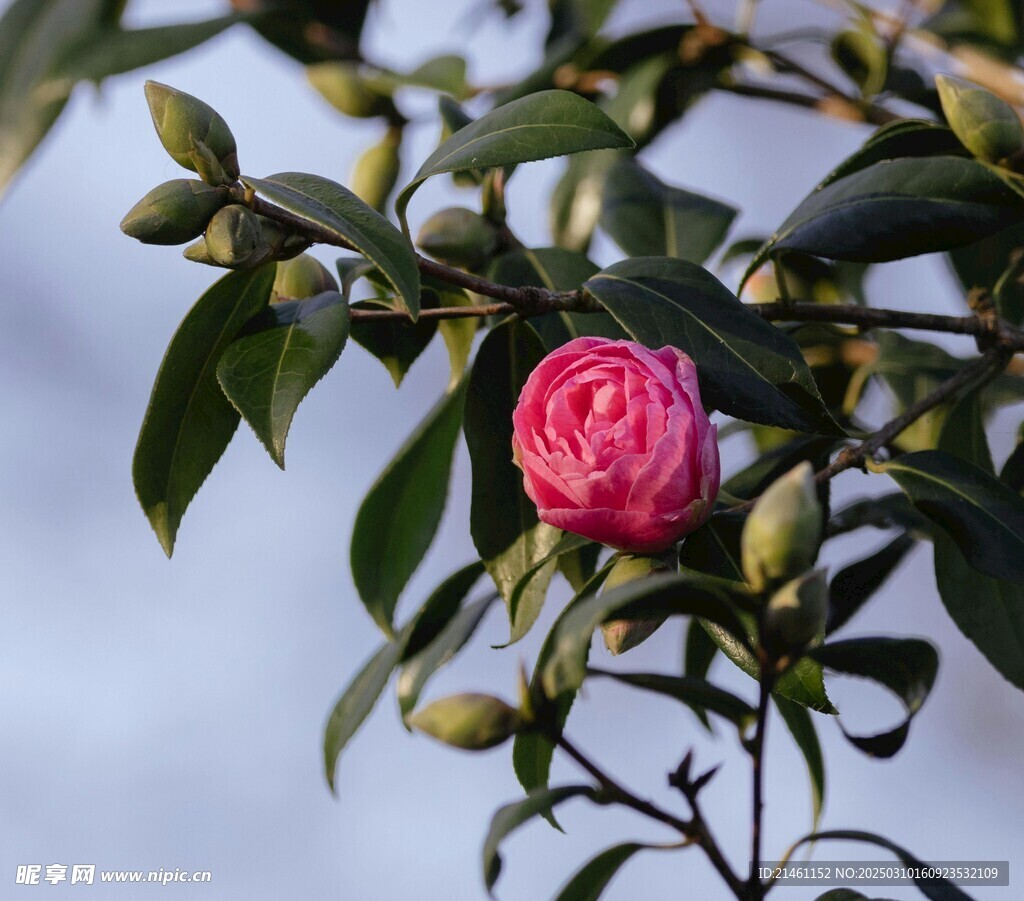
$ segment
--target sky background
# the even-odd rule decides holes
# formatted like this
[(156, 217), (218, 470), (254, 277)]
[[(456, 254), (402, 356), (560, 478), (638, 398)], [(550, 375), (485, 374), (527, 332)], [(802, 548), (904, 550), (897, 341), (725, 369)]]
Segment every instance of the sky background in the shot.
[[(76, 93), (67, 113), (0, 206), (0, 420), (0, 685), (0, 896), (197, 899), (481, 899), (480, 848), (492, 811), (522, 793), (510, 767), (510, 745), (477, 756), (456, 752), (404, 731), (390, 692), (342, 757), (332, 798), (321, 769), (321, 729), (337, 695), (382, 639), (356, 597), (346, 563), (352, 523), (363, 493), (446, 384), (447, 362), (440, 340), (418, 361), (398, 393), (381, 365), (354, 344), (300, 408), (289, 440), (287, 473), (280, 472), (244, 425), (185, 516), (173, 562), (165, 558), (132, 494), (131, 454), (159, 360), (180, 319), (217, 274), (166, 249), (137, 244), (116, 228), (124, 212), (155, 183), (181, 175), (152, 132), (141, 88), (147, 76), (197, 94), (225, 114), (238, 139), (243, 170), (259, 176), (288, 168), (345, 180), (357, 153), (376, 139), (382, 126), (336, 115), (306, 84), (300, 66), (238, 27), (193, 53)], [(927, 635), (939, 645), (943, 661), (935, 691), (895, 761), (871, 762), (845, 742), (834, 722), (819, 720), (830, 780), (824, 827), (873, 829), (931, 860), (1010, 859), (1015, 885), (1024, 862), (1019, 800), (1024, 794), (1024, 701), (953, 627), (938, 600), (925, 545), (843, 634)], [(744, 209), (734, 237), (771, 231), (815, 182), (864, 138), (867, 131), (800, 112), (717, 95), (704, 101), (643, 155), (647, 165), (673, 183), (728, 199)], [(747, 763), (724, 727), (711, 739), (685, 708), (598, 680), (574, 710), (566, 732), (616, 776), (665, 802), (664, 777), (693, 746), (700, 766), (725, 765), (704, 796), (714, 829), (732, 862), (746, 866), (749, 797)], [(369, 57), (405, 69), (441, 52), (467, 53), (475, 81), (500, 84), (534, 65), (546, 23), (537, 1), (511, 26), (474, 2), (384, 0), (369, 18)], [(636, 816), (574, 802), (563, 809), (564, 837), (538, 821), (506, 841), (499, 897), (516, 901), (546, 898), (591, 855), (622, 840), (672, 838)], [(508, 634), (497, 606), (469, 650), (430, 685), (428, 698), (475, 688), (512, 696), (519, 659), (532, 663), (545, 628), (569, 594), (559, 582), (534, 633), (513, 650), (490, 650)], [(638, 855), (606, 893), (614, 901), (722, 898), (726, 892), (698, 851)], [(811, 824), (804, 766), (778, 719), (769, 726), (766, 854), (776, 855)], [(212, 870), (212, 885), (13, 887), (17, 864), (94, 863), (98, 869)], [(470, 560), (468, 460), (460, 447), (445, 526), (402, 602), (407, 613), (447, 574)], [(870, 283), (875, 304), (956, 311), (960, 303), (939, 260), (925, 259), (877, 267)], [(511, 224), (527, 244), (547, 244), (545, 199), (564, 163), (521, 166), (510, 190)], [(833, 681), (829, 688), (853, 728), (867, 731), (897, 722), (897, 703), (870, 686)], [(671, 622), (627, 661), (635, 669), (678, 671), (683, 627)], [(437, 141), (431, 97), (411, 94), (402, 105), (425, 119), (404, 150), (409, 175)], [(614, 27), (673, 19), (680, 3), (623, 0)], [(475, 202), (435, 178), (412, 203), (413, 226), (442, 205)], [(817, 8), (797, 0), (764, 10), (767, 31), (813, 21)], [(832, 543), (825, 563), (840, 565), (885, 540), (878, 532)], [(890, 489), (876, 477), (849, 472), (835, 482), (837, 500)], [(133, 24), (167, 22), (167, 3), (136, 0), (128, 7)], [(720, 658), (711, 675), (749, 697), (753, 684)], [(217, 14), (217, 0), (175, 3), (175, 20)], [(1020, 407), (994, 424), (993, 445), (1006, 455)], [(743, 437), (722, 444), (727, 473), (750, 454)], [(879, 859), (870, 849), (819, 848), (819, 858)], [(554, 782), (580, 780), (571, 763), (558, 759)], [(598, 241), (594, 255), (604, 265), (617, 259), (616, 248)], [(778, 889), (775, 898), (812, 899), (819, 891)], [(1015, 898), (1013, 889), (973, 891), (978, 898)], [(877, 889), (887, 899), (920, 897), (911, 889)], [(944, 346), (967, 355), (971, 343), (951, 338)]]

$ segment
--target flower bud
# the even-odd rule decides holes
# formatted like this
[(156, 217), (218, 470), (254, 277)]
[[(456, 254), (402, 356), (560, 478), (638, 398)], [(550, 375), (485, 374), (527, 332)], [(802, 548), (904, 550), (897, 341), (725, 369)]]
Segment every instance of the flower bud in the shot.
[(820, 545), (822, 524), (822, 511), (816, 494), (812, 466), (805, 461), (774, 482), (757, 501), (745, 524), (741, 539), (742, 569), (747, 580), (756, 591), (764, 591), (771, 583), (788, 580), (803, 573), (813, 565)]
[(824, 570), (815, 570), (784, 584), (770, 599), (764, 613), (764, 638), (767, 649), (774, 654), (799, 653), (824, 633), (828, 607), (828, 588)]
[(211, 186), (194, 179), (176, 179), (164, 183), (153, 189), (134, 206), (121, 221), (120, 228), (125, 234), (147, 244), (171, 245), (184, 243), (201, 235), (214, 214), (229, 201), (228, 188)]
[(483, 750), (500, 744), (513, 735), (523, 724), (519, 712), (498, 698), (489, 695), (476, 693), (465, 693), (444, 698), (409, 716), (407, 721), (410, 726), (452, 746), (467, 750)]
[(385, 211), (387, 201), (396, 184), (400, 168), (399, 150), (401, 142), (401, 129), (389, 129), (381, 142), (369, 148), (358, 158), (353, 169), (349, 186), (352, 191), (371, 207), (381, 212)]
[(316, 259), (306, 254), (302, 254), (290, 260), (278, 262), (270, 302), (276, 302), (280, 299), (305, 299), (329, 291), (339, 291), (337, 282), (331, 273)]
[[(601, 629), (607, 649), (615, 656), (627, 651), (647, 640), (665, 622), (666, 616), (611, 620), (602, 624)], [(669, 566), (659, 557), (623, 555), (615, 562), (604, 583), (602, 591), (606, 592), (627, 583), (669, 571)]]
[(185, 248), (182, 255), (188, 260), (194, 262), (212, 266), (220, 266), (210, 254), (205, 237), (200, 237), (199, 240)]
[(212, 184), (232, 184), (239, 176), (236, 142), (224, 119), (206, 103), (188, 94), (157, 82), (147, 81), (145, 91), (155, 128), (163, 146), (174, 160), (184, 167), (199, 173), (204, 180)]
[(497, 248), (498, 234), (496, 227), (487, 219), (471, 210), (459, 206), (442, 210), (428, 219), (421, 228), (416, 242), (420, 248), (431, 256), (446, 263), (471, 269), (478, 267), (487, 261)]
[(327, 62), (308, 66), (306, 70), (308, 81), (329, 103), (345, 115), (356, 118), (367, 118), (387, 114), (393, 107), (390, 97), (373, 89), (366, 79), (362, 77), (358, 63), (347, 61), (341, 62)]
[(972, 83), (946, 75), (937, 75), (936, 84), (943, 111), (950, 127), (968, 150), (977, 158), (994, 163), (1000, 162), (1016, 155), (1024, 149), (1024, 128), (1015, 110), (1007, 103), (992, 93)]
[(233, 204), (220, 209), (210, 221), (205, 234), (206, 249), (214, 262), (223, 267), (240, 269), (253, 268), (269, 259), (275, 251), (264, 234), (259, 217), (245, 206)]

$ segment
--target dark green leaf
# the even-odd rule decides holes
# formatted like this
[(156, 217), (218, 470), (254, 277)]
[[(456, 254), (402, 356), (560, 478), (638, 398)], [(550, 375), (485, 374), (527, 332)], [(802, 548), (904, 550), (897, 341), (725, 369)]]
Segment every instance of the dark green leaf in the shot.
[(620, 868), (636, 853), (652, 846), (634, 842), (630, 842), (614, 846), (602, 852), (581, 868), (560, 891), (555, 901), (597, 901)]
[(736, 498), (747, 500), (758, 497), (778, 478), (803, 461), (810, 461), (816, 470), (823, 467), (839, 442), (834, 437), (800, 436), (762, 454), (751, 464), (722, 483), (722, 489)]
[(485, 884), (490, 895), (501, 871), (502, 861), (499, 851), (499, 845), (506, 836), (535, 816), (548, 813), (556, 806), (565, 801), (575, 797), (584, 797), (594, 800), (597, 794), (592, 787), (584, 785), (575, 785), (533, 790), (523, 799), (504, 806), (495, 813), (483, 848), (483, 867)]
[(1024, 249), (1024, 222), (1012, 226), (984, 239), (950, 251), (949, 259), (956, 274), (967, 291), (981, 287), (992, 293), (1000, 315), (1014, 325), (1019, 326), (1024, 323), (1024, 282), (1020, 268)]
[(911, 720), (920, 709), (932, 688), (937, 673), (938, 657), (934, 648), (927, 642), (916, 639), (874, 638), (861, 638), (827, 644), (809, 651), (809, 655), (827, 668), (839, 673), (871, 679), (887, 688), (899, 698), (906, 711), (906, 719), (894, 729), (870, 736), (855, 736), (843, 729), (844, 735), (858, 748), (871, 756), (887, 758), (897, 753), (906, 741)]
[[(556, 247), (515, 250), (498, 257), (492, 265), (488, 275), (491, 280), (510, 287), (537, 286), (553, 291), (567, 291), (579, 289), (585, 281), (598, 271), (598, 267), (582, 254)], [(598, 336), (616, 339), (628, 337), (608, 313), (582, 313), (559, 312), (546, 314), (531, 319), (530, 324), (537, 331), (548, 350), (553, 350), (580, 336)]]
[(285, 442), (296, 409), (305, 396), (339, 358), (349, 333), (349, 310), (343, 295), (334, 292), (326, 292), (307, 299), (283, 302), (268, 306), (250, 322), (221, 355), (215, 372), (224, 393), (253, 429), (276, 463), (283, 469)]
[(774, 692), (772, 698), (806, 763), (811, 783), (813, 828), (817, 828), (823, 808), (825, 793), (825, 772), (822, 751), (812, 719), (806, 708)]
[(422, 651), (410, 657), (402, 668), (397, 687), (400, 710), (403, 718), (413, 711), (425, 686), (431, 677), (454, 657), (472, 636), (497, 597), (493, 594), (466, 605), (449, 621), (437, 636)]
[(685, 704), (695, 711), (715, 713), (730, 721), (742, 731), (756, 718), (756, 710), (743, 699), (700, 678), (691, 676), (673, 676), (651, 673), (622, 673), (589, 668), (586, 675), (607, 677), (632, 686), (674, 698)]
[(293, 172), (285, 172), (262, 179), (246, 177), (242, 180), (267, 201), (325, 229), (346, 242), (374, 263), (400, 298), (402, 307), (414, 320), (419, 316), (420, 280), (415, 254), (411, 242), (386, 219), (341, 185), (319, 176)]
[(557, 566), (558, 570), (566, 579), (574, 591), (578, 592), (583, 588), (596, 571), (600, 556), (605, 547), (595, 542), (591, 542), (573, 551), (564, 554), (559, 557)]
[(412, 434), (371, 488), (357, 513), (351, 544), (351, 568), (354, 581), (364, 604), (374, 620), (388, 636), (392, 635), (392, 619), (399, 595), (431, 544), (441, 520), (446, 501), (454, 449), (462, 416), (465, 393), (464, 383), (454, 390), (447, 392)]
[[(800, 839), (790, 850), (795, 850), (803, 845), (820, 841), (834, 840), (863, 842), (890, 850), (905, 866), (917, 871), (929, 871), (928, 866), (905, 849), (886, 839), (875, 834), (857, 830), (831, 830), (824, 832), (812, 833)], [(930, 901), (971, 901), (969, 896), (951, 883), (943, 879), (932, 879), (930, 874), (914, 880), (916, 885)]]
[(876, 163), (833, 182), (809, 195), (753, 258), (743, 282), (771, 256), (787, 250), (800, 251), (832, 259), (868, 262), (881, 262), (958, 247), (997, 232), (1024, 218), (1024, 202), (995, 168), (974, 160), (949, 155), (924, 158), (903, 158)]
[(447, 172), (496, 167), (604, 148), (633, 147), (633, 141), (595, 106), (577, 95), (567, 91), (552, 90), (532, 94), (498, 107), (455, 133), (426, 160), (412, 180), (398, 195), (395, 209), (404, 224), (406, 209), (413, 193), (429, 177)]
[(840, 535), (861, 528), (870, 526), (879, 529), (903, 528), (914, 533), (919, 537), (931, 534), (933, 530), (930, 521), (915, 509), (905, 494), (900, 491), (863, 499), (851, 503), (833, 514), (828, 524), (827, 531), (829, 535)]
[(259, 269), (228, 274), (213, 285), (193, 306), (172, 338), (158, 372), (135, 451), (132, 471), (136, 494), (166, 554), (171, 556), (177, 531), (186, 508), (226, 448), (239, 422), (239, 414), (225, 397), (217, 383), (216, 366), (221, 355), (245, 323), (267, 306), (274, 277), (275, 266), (266, 266)]
[(702, 195), (664, 184), (632, 158), (623, 158), (613, 165), (606, 178), (603, 192), (600, 225), (628, 255), (676, 257), (702, 265), (722, 242), (738, 212), (734, 207)]
[[(1019, 688), (1024, 688), (1024, 585), (1019, 581), (1002, 580), (983, 575), (970, 565), (954, 540), (941, 529), (936, 529), (934, 537), (934, 562), (937, 586), (944, 606), (962, 633), (970, 639), (1001, 674)], [(983, 427), (976, 393), (967, 396), (954, 408), (940, 436), (940, 447), (990, 475), (994, 469)], [(990, 540), (984, 532), (980, 540)]]
[[(560, 538), (560, 530), (539, 522), (535, 505), (524, 492), (521, 472), (511, 460), (512, 414), (527, 377), (545, 355), (537, 334), (526, 324), (511, 319), (491, 330), (480, 347), (470, 377), (466, 401), (465, 432), (472, 468), (472, 496), (470, 527), (474, 543), (505, 602), (510, 605), (513, 592), (520, 579), (555, 547)], [(521, 591), (514, 621), (510, 619), (511, 641), (521, 639), (539, 614), (555, 565), (553, 560), (534, 574), (529, 590)]]
[(906, 532), (902, 532), (878, 550), (844, 567), (832, 578), (829, 588), (830, 597), (826, 634), (831, 634), (850, 620), (853, 616), (885, 582), (916, 543), (914, 537)]
[(452, 574), (435, 589), (412, 621), (412, 626), (408, 639), (405, 644), (400, 662), (405, 662), (418, 654), (434, 641), (448, 625), (458, 612), (465, 597), (484, 572), (483, 562), (475, 561)]
[(697, 365), (703, 401), (730, 415), (750, 421), (799, 430), (835, 434), (840, 431), (825, 408), (806, 363), (793, 339), (748, 309), (712, 275), (694, 263), (666, 258), (637, 258), (613, 265), (588, 281), (584, 286), (619, 322), (635, 340), (654, 349), (670, 344), (688, 353)]
[(1024, 498), (980, 468), (943, 451), (921, 451), (904, 455), (885, 463), (872, 465), (872, 469), (890, 475), (907, 494), (917, 509), (948, 533), (970, 564), (979, 571), (994, 578), (1024, 583)]
[(517, 612), (521, 598), (529, 589), (534, 576), (549, 563), (559, 559), (563, 556), (593, 544), (591, 540), (579, 535), (567, 532), (562, 534), (557, 544), (543, 557), (529, 568), (518, 580), (510, 595), (508, 605), (510, 620), (514, 623), (517, 617)]
[(734, 583), (692, 572), (684, 572), (630, 582), (573, 606), (555, 625), (552, 632), (552, 653), (545, 666), (542, 680), (546, 697), (556, 698), (563, 692), (578, 689), (586, 676), (586, 660), (593, 633), (603, 622), (615, 618), (635, 618), (659, 615), (693, 615), (717, 623), (743, 644), (747, 641), (746, 632), (738, 617), (737, 602), (742, 590)]
[(1014, 491), (1020, 493), (1024, 488), (1024, 440), (1018, 440), (1018, 442), (1001, 469), (999, 478)]
[[(692, 619), (687, 628), (686, 634), (684, 656), (684, 675), (694, 678), (705, 679), (719, 648), (698, 619)], [(698, 709), (694, 711), (702, 725), (710, 731), (710, 722), (705, 711)]]
[[(351, 330), (353, 340), (382, 362), (397, 388), (412, 365), (430, 343), (439, 328), (435, 319), (421, 319), (415, 322), (388, 319), (353, 322)], [(382, 301), (368, 300), (358, 302), (352, 305), (353, 310), (372, 309), (388, 309), (389, 305)], [(423, 294), (424, 299), (433, 295)]]

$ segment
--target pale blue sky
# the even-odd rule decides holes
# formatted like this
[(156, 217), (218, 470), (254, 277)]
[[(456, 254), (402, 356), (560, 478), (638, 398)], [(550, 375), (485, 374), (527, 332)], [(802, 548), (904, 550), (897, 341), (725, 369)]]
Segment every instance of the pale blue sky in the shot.
[[(299, 411), (289, 442), (287, 473), (280, 473), (244, 425), (185, 517), (174, 560), (166, 561), (132, 493), (129, 462), (153, 377), (173, 328), (217, 273), (182, 261), (175, 250), (141, 246), (118, 232), (118, 219), (150, 186), (181, 173), (161, 150), (148, 120), (140, 84), (149, 76), (198, 94), (224, 113), (238, 138), (243, 169), (256, 175), (296, 168), (344, 180), (357, 153), (375, 139), (380, 125), (341, 118), (306, 86), (299, 66), (240, 28), (187, 56), (76, 94), (68, 113), (0, 207), (0, 293), (6, 309), (0, 336), (0, 416), (7, 425), (0, 451), (0, 724), (0, 897), (22, 897), (12, 884), (18, 863), (95, 863), (99, 869), (212, 869), (213, 885), (132, 888), (36, 887), (34, 895), (217, 901), (291, 897), (308, 899), (483, 898), (479, 850), (493, 809), (519, 796), (507, 746), (475, 757), (406, 734), (388, 695), (343, 758), (334, 800), (320, 773), (321, 728), (336, 694), (382, 639), (355, 597), (346, 562), (356, 506), (377, 473), (445, 384), (447, 364), (439, 342), (416, 364), (399, 393), (378, 363), (353, 345)], [(922, 547), (848, 632), (928, 635), (943, 652), (939, 682), (896, 761), (872, 763), (846, 744), (833, 722), (820, 721), (831, 782), (824, 826), (875, 829), (930, 859), (1006, 859), (1023, 866), (1018, 799), (1024, 795), (1024, 696), (1004, 683), (950, 624), (934, 591), (929, 548)], [(665, 179), (732, 200), (745, 210), (736, 234), (771, 230), (803, 192), (864, 137), (865, 131), (800, 113), (714, 96), (644, 156)], [(692, 744), (700, 765), (726, 764), (705, 799), (730, 859), (747, 860), (748, 766), (723, 728), (712, 742), (683, 708), (598, 681), (574, 711), (567, 731), (606, 766), (645, 793), (663, 793), (665, 775)], [(471, 33), (459, 21), (474, 1), (425, 4), (386, 0), (370, 20), (370, 46), (379, 58), (405, 68), (439, 52), (466, 52), (474, 78), (494, 84), (529, 70), (544, 26), (535, 0), (523, 23), (510, 27), (491, 17)], [(565, 837), (535, 824), (508, 841), (498, 895), (511, 901), (547, 898), (587, 857), (623, 839), (669, 837), (631, 815), (575, 804), (564, 809)], [(468, 652), (431, 684), (429, 697), (480, 687), (510, 696), (519, 659), (532, 662), (543, 630), (567, 595), (559, 584), (534, 635), (511, 651), (490, 650), (507, 635), (497, 608)], [(613, 901), (718, 900), (725, 892), (698, 852), (639, 856), (606, 894)], [(800, 759), (776, 720), (769, 734), (767, 850), (775, 854), (810, 825), (808, 791)], [(473, 557), (468, 535), (468, 465), (460, 449), (446, 525), (403, 603), (411, 610), (444, 575)], [(888, 265), (876, 277), (879, 299), (898, 306), (952, 308), (956, 302), (938, 261)], [(513, 225), (529, 244), (547, 242), (544, 199), (562, 164), (522, 166), (510, 188)], [(869, 686), (837, 683), (832, 691), (854, 724), (868, 729), (895, 721), (897, 705)], [(670, 671), (679, 666), (681, 630), (673, 623), (635, 654), (633, 668)], [(415, 196), (414, 223), (453, 198), (445, 179), (434, 180)], [(662, 18), (682, 4), (625, 1), (619, 24)], [(405, 151), (409, 173), (430, 150), (437, 129), (426, 123)], [(836, 481), (839, 498), (888, 487), (853, 472)], [(166, 3), (133, 2), (136, 22), (164, 21)], [(720, 660), (712, 675), (746, 694), (752, 684)], [(843, 563), (879, 536), (840, 543), (828, 560)], [(175, 16), (214, 14), (221, 3), (175, 3)], [(836, 847), (821, 856), (879, 857), (869, 851)], [(724, 445), (727, 468), (736, 468), (742, 440)], [(557, 761), (556, 782), (578, 779), (570, 763)], [(410, 96), (407, 108), (429, 116), (431, 100)], [(1015, 420), (1009, 417), (994, 442), (1005, 449)], [(777, 898), (812, 898), (815, 892), (781, 888)], [(617, 257), (604, 241), (595, 248), (601, 263)], [(919, 897), (907, 889), (885, 889), (885, 898)], [(979, 898), (1010, 898), (1014, 889), (976, 893)]]

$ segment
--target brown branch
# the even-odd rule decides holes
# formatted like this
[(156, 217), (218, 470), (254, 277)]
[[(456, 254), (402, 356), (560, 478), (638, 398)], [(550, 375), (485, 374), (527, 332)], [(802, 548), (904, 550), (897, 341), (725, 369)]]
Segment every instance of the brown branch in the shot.
[(749, 897), (755, 901), (762, 899), (764, 890), (760, 878), (759, 869), (761, 856), (763, 811), (764, 806), (763, 779), (764, 770), (763, 761), (768, 709), (774, 678), (769, 666), (762, 662), (760, 669), (760, 689), (755, 732), (750, 748), (752, 764), (753, 790), (753, 812), (751, 842), (751, 861), (747, 885)]

